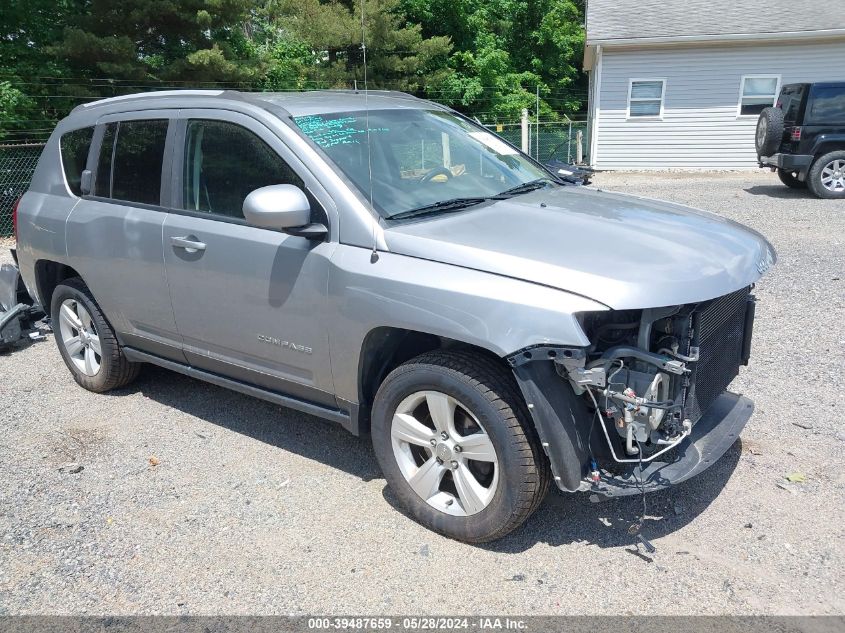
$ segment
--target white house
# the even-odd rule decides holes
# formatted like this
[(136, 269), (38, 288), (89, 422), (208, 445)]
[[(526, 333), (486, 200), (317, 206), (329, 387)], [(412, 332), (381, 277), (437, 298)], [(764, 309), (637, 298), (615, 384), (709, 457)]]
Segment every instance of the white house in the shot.
[(745, 168), (757, 166), (753, 132), (762, 107), (772, 105), (781, 86), (792, 82), (845, 80), (845, 0), (709, 0), (702, 2), (675, 0), (587, 0), (585, 67), (590, 76), (590, 163), (600, 169), (714, 168)]

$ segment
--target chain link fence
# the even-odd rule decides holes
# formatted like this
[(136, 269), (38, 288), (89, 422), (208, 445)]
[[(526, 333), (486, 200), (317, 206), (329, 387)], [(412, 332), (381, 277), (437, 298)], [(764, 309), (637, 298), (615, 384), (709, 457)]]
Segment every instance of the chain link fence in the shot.
[(15, 203), (24, 194), (28, 187), (44, 144), (40, 143), (18, 143), (6, 144), (0, 143), (0, 237), (6, 237), (13, 234), (13, 223), (12, 214)]
[[(577, 163), (579, 131), (581, 142), (581, 159), (583, 163), (588, 163), (588, 127), (586, 121), (577, 121), (566, 120), (549, 122), (528, 122), (528, 144), (527, 153), (542, 163), (557, 160), (572, 164)], [(520, 122), (513, 123), (501, 123), (485, 125), (486, 127), (517, 147), (522, 147), (522, 126)]]

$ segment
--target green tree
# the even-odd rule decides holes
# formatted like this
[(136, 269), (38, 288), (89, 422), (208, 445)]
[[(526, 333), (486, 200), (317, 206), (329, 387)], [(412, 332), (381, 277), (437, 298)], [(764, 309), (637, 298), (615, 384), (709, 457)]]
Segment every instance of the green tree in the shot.
[(517, 119), (522, 108), (534, 110), (539, 87), (541, 118), (556, 118), (558, 112), (571, 113), (579, 109), (585, 98), (585, 78), (580, 69), (584, 42), (583, 23), (584, 0), (402, 0), (400, 7), (409, 20), (422, 24), (424, 36), (451, 35), (455, 51), (450, 60), (450, 66), (454, 71), (439, 94), (429, 95), (463, 109), (486, 114), (489, 119)]
[[(284, 42), (284, 52), (294, 50), (301, 81), (322, 87), (350, 87), (356, 83), (361, 87), (364, 83), (361, 0), (276, 0), (268, 4), (268, 18), (279, 40)], [(386, 87), (420, 93), (428, 87), (442, 83), (452, 73), (447, 62), (452, 45), (447, 34), (423, 37), (421, 25), (408, 22), (400, 9), (400, 0), (365, 0), (363, 30), (366, 34), (366, 47), (369, 88)], [(310, 55), (303, 55), (304, 50), (310, 51)], [(271, 65), (280, 61), (277, 57)]]
[(244, 58), (250, 51), (244, 26), (255, 3), (251, 0), (87, 0), (78, 16), (69, 19), (60, 41), (51, 49), (54, 54), (64, 59), (75, 74), (87, 78), (106, 78), (120, 80), (184, 82), (249, 82), (259, 73), (257, 60)]

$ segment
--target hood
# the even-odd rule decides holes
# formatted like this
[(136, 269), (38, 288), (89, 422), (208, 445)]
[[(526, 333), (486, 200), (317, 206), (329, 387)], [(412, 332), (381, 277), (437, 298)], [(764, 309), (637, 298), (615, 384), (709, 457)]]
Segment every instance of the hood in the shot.
[(399, 224), (385, 230), (385, 243), (391, 252), (517, 278), (584, 296), (614, 309), (646, 308), (691, 303), (718, 297), (754, 283), (775, 261), (775, 251), (762, 235), (742, 225), (707, 212), (665, 202), (580, 187), (552, 187), (453, 213)]

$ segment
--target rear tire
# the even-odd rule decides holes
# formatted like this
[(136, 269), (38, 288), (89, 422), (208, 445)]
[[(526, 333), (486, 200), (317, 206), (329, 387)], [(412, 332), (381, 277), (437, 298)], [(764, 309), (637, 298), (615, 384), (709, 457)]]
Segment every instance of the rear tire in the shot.
[(812, 192), (818, 197), (828, 199), (845, 199), (845, 151), (839, 150), (824, 155), (815, 160), (808, 174), (808, 184)]
[(784, 115), (782, 109), (775, 107), (767, 107), (761, 113), (758, 119), (755, 134), (755, 145), (758, 157), (765, 156), (770, 156), (776, 152), (780, 146), (782, 142), (784, 130)]
[(137, 377), (141, 364), (128, 361), (121, 350), (113, 329), (106, 319), (87, 287), (80, 278), (71, 278), (64, 281), (56, 287), (51, 299), (51, 311), (54, 334), (62, 358), (78, 384), (88, 390), (99, 393), (125, 386)]
[(540, 505), (549, 488), (550, 471), (513, 376), (494, 360), (472, 352), (440, 350), (425, 354), (405, 363), (390, 373), (381, 385), (376, 396), (372, 416), (372, 440), (376, 456), (387, 481), (403, 509), (424, 526), (455, 539), (470, 543), (481, 543), (501, 538), (521, 525)]
[(796, 172), (780, 169), (777, 170), (778, 176), (782, 183), (788, 187), (795, 189), (806, 189), (808, 186), (806, 181), (802, 181), (798, 179)]

